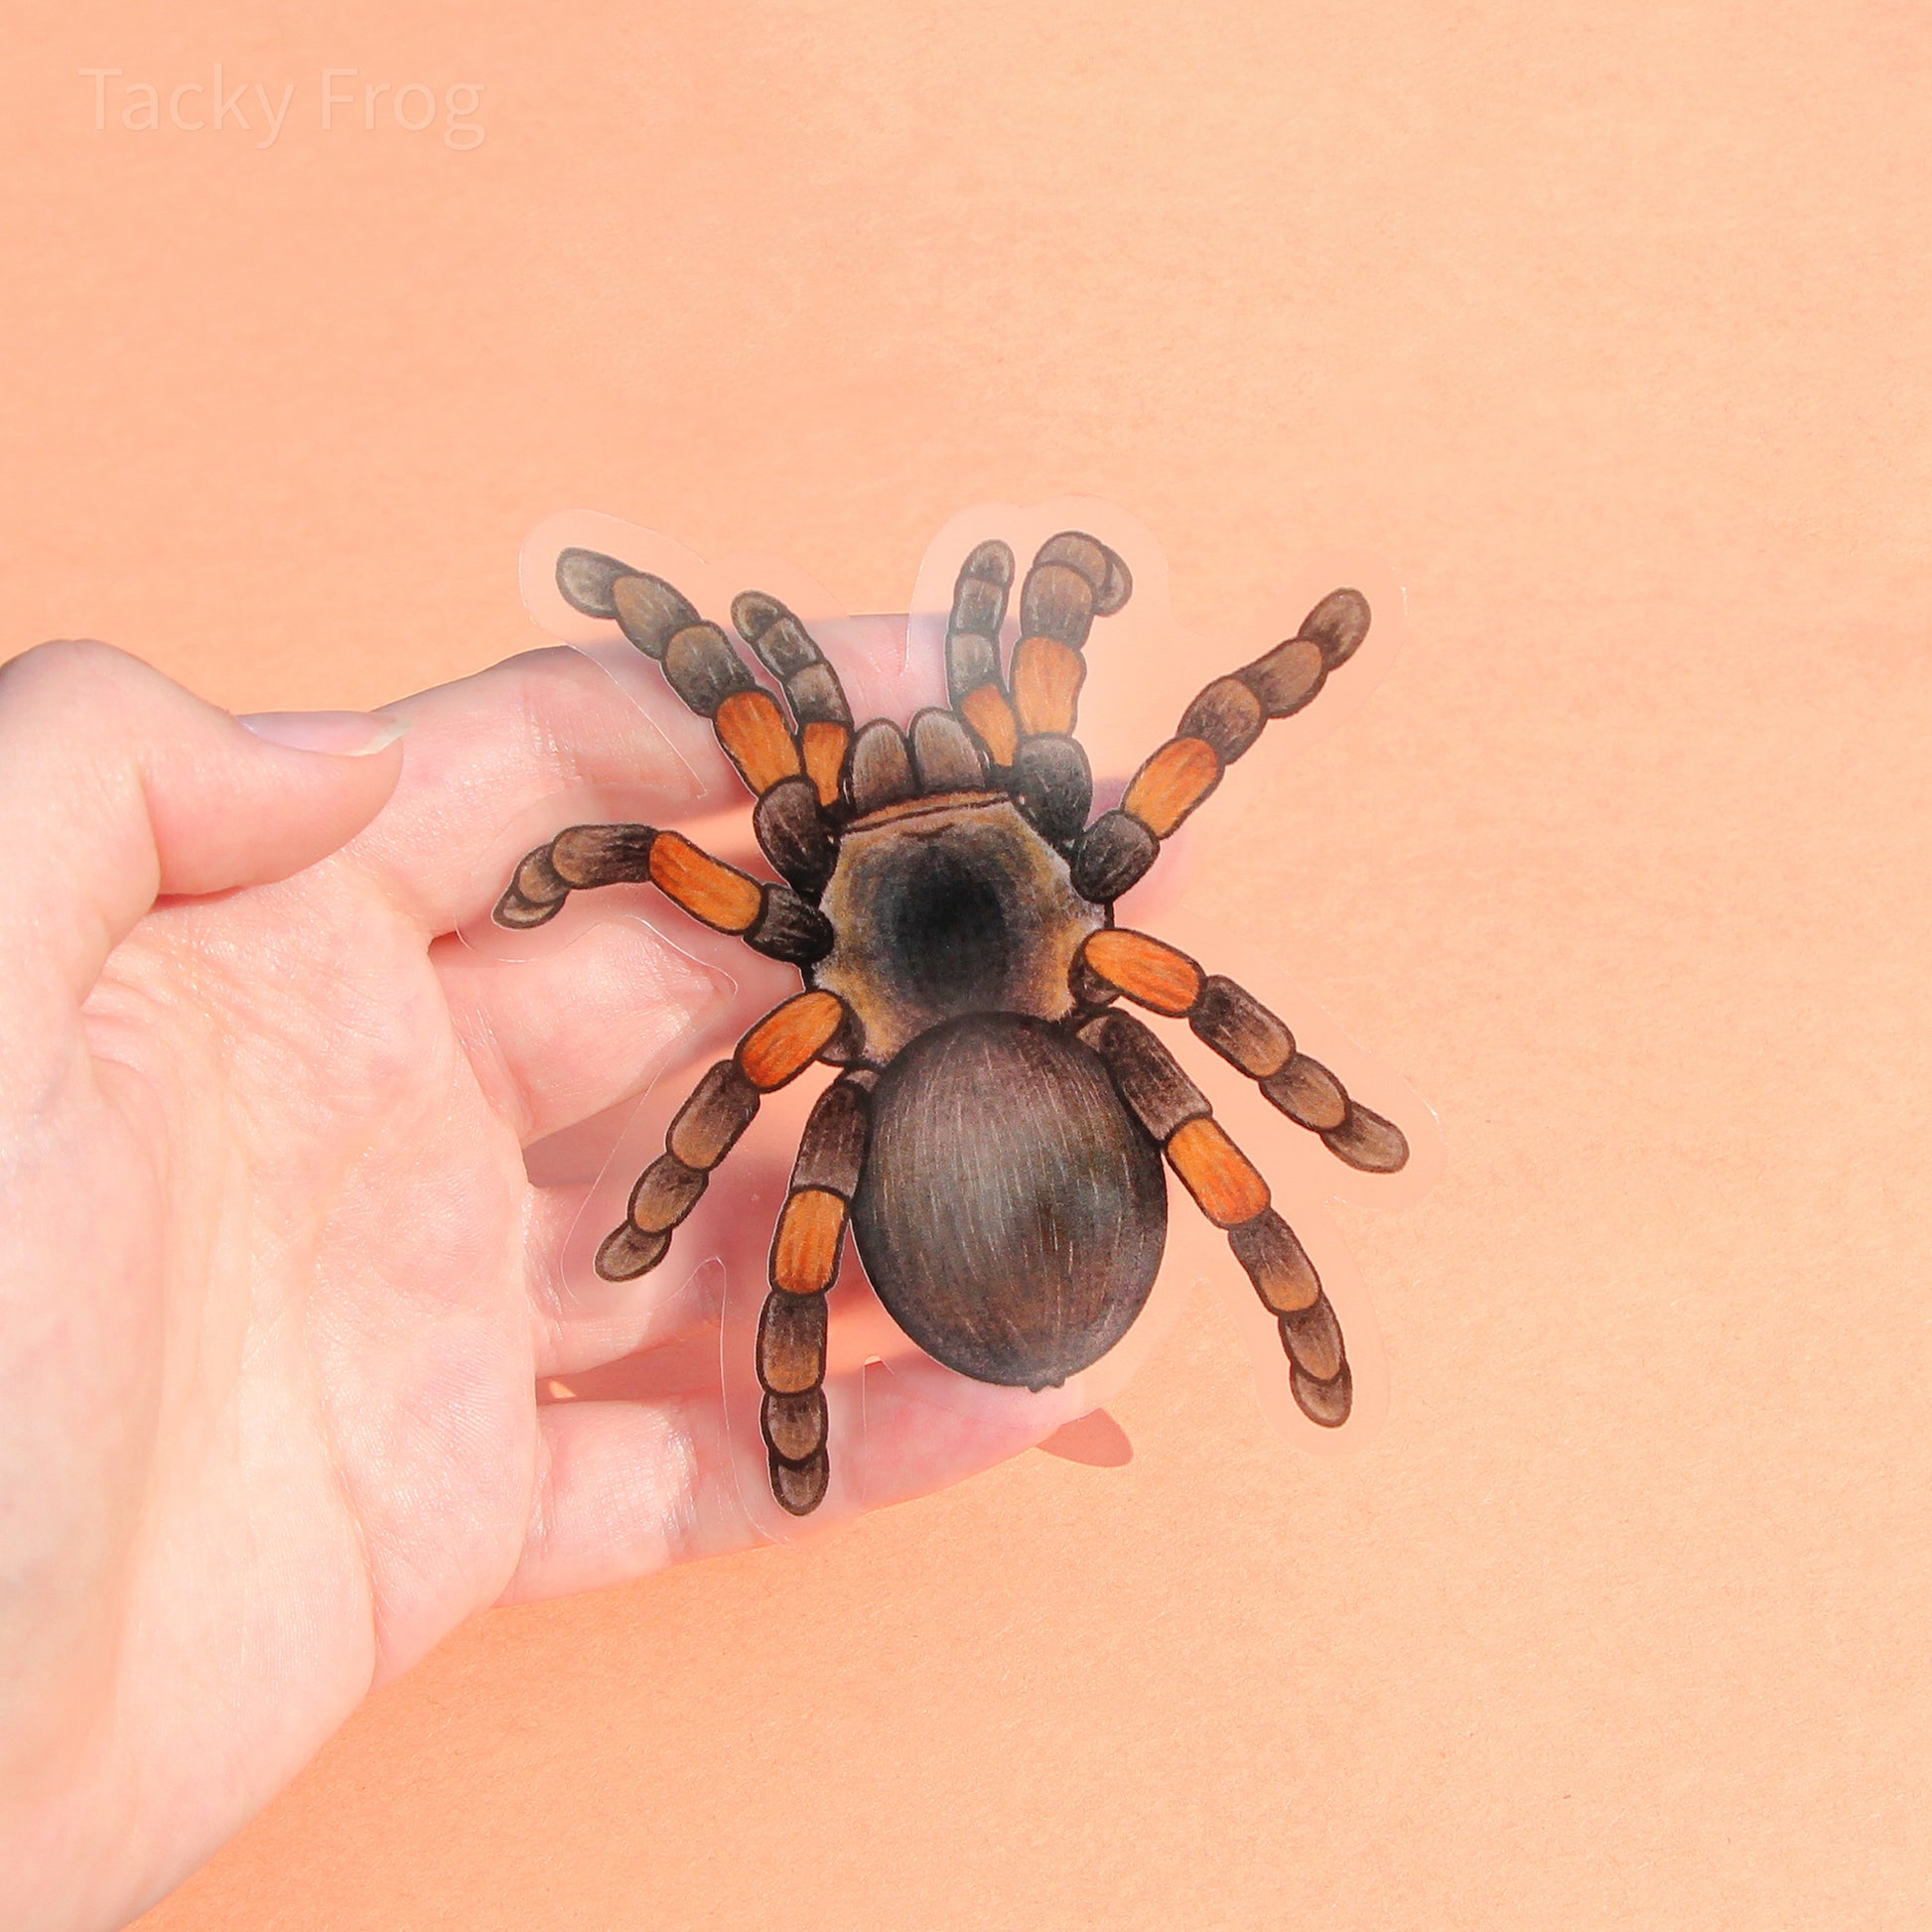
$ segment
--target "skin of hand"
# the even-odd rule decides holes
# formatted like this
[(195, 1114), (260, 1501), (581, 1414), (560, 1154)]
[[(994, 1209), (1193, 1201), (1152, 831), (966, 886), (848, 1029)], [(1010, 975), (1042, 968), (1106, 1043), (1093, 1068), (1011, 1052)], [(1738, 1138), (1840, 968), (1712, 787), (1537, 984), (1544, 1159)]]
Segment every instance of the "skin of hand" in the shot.
[[(240, 722), (105, 644), (43, 645), (0, 669), (0, 1923), (32, 1932), (117, 1927), (176, 1884), (280, 1788), (357, 1705), (480, 1608), (609, 1584), (756, 1540), (723, 1449), (722, 1391), (701, 1387), (643, 1400), (539, 1403), (538, 1382), (676, 1338), (662, 1270), (584, 1312), (570, 1301), (559, 1256), (584, 1190), (531, 1183), (523, 1148), (635, 1092), (645, 1061), (718, 994), (635, 921), (611, 922), (549, 957), (498, 961), (451, 936), (493, 902), (507, 876), (501, 829), (562, 790), (645, 779), (667, 743), (596, 662), (568, 648), (534, 653), (373, 714), (278, 714)], [(1016, 1451), (1045, 1432), (1006, 1420), (933, 1429), (891, 1411), (868, 1422), (869, 1502), (925, 1493)]]

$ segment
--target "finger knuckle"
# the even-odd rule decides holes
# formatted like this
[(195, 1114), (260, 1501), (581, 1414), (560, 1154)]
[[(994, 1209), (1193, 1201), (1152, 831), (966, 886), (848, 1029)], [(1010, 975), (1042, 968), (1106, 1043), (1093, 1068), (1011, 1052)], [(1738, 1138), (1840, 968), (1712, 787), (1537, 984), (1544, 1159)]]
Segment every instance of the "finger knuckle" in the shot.
[(96, 708), (104, 698), (124, 687), (139, 670), (137, 660), (113, 646), (95, 639), (65, 638), (46, 641), (34, 646), (0, 666), (0, 702), (12, 707), (41, 706), (58, 709), (79, 707)]

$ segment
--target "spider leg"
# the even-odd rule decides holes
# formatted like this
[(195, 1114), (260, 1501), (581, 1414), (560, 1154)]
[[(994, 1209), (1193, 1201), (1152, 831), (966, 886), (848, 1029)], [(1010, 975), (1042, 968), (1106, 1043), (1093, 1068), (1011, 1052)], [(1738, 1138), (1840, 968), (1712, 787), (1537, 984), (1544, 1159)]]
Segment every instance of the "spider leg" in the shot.
[(1360, 592), (1344, 589), (1329, 593), (1307, 617), (1296, 634), (1248, 665), (1205, 686), (1188, 707), (1175, 734), (1142, 764), (1119, 807), (1096, 818), (1073, 844), (1070, 862), (1075, 889), (1095, 903), (1110, 903), (1143, 876), (1158, 855), (1160, 845), (1217, 785), (1226, 767), (1256, 741), (1268, 721), (1289, 717), (1314, 699), (1327, 676), (1355, 652), (1369, 628), (1370, 612)]
[(753, 825), (767, 859), (800, 891), (814, 897), (829, 879), (836, 855), (834, 841), (822, 815), (823, 791), (818, 777), (829, 758), (834, 771), (843, 758), (844, 738), (834, 743), (825, 733), (849, 733), (850, 714), (835, 676), (808, 635), (776, 601), (755, 595), (740, 598), (733, 610), (740, 628), (759, 626), (755, 648), (780, 681), (807, 737), (795, 738), (776, 699), (762, 687), (720, 625), (702, 620), (694, 607), (669, 582), (593, 551), (571, 548), (560, 553), (556, 575), (560, 592), (574, 608), (592, 616), (615, 619), (631, 643), (662, 665), (668, 683), (691, 710), (712, 722), (719, 742), (758, 801)]
[(1271, 1205), (1267, 1183), (1214, 1119), (1209, 1103), (1152, 1032), (1132, 1016), (1117, 1011), (1098, 1014), (1079, 1029), (1079, 1037), (1100, 1054), (1129, 1110), (1163, 1149), (1167, 1160), (1208, 1219), (1227, 1233), (1230, 1245), (1266, 1308), (1275, 1315), (1291, 1365), (1291, 1390), (1304, 1415), (1326, 1428), (1345, 1423), (1352, 1403), (1352, 1384), (1340, 1327), (1313, 1267), (1294, 1232)]
[(1017, 743), (1017, 728), (1001, 669), (1000, 639), (1015, 570), (1014, 554), (1006, 543), (995, 540), (977, 546), (960, 569), (949, 617), (945, 653), (948, 696), (952, 708), (979, 737), (996, 765), (1010, 765)]
[(746, 592), (733, 601), (733, 624), (783, 689), (798, 730), (802, 760), (818, 806), (829, 809), (838, 804), (846, 758), (853, 732), (853, 715), (837, 671), (798, 619), (782, 603), (762, 593)]
[(1016, 800), (1044, 837), (1063, 847), (1080, 832), (1091, 804), (1092, 778), (1086, 756), (1072, 735), (1085, 668), (1082, 650), (1094, 618), (1119, 610), (1131, 594), (1131, 577), (1119, 556), (1087, 534), (1066, 530), (1042, 543), (1021, 587), (1020, 638), (1012, 659), (1010, 692), (1001, 680), (998, 640), (1014, 573), (1012, 550), (998, 541), (982, 544), (968, 557), (957, 581), (947, 639), (948, 689), (953, 709), (978, 739)]
[(760, 1419), (773, 1496), (791, 1515), (808, 1515), (822, 1500), (830, 1474), (826, 1447), (828, 1416), (823, 1392), (828, 1324), (827, 1295), (838, 1277), (851, 1198), (859, 1179), (869, 1138), (869, 1090), (876, 1076), (866, 1070), (845, 1073), (822, 1093), (807, 1122), (773, 1239), (769, 1265), (769, 1287), (758, 1333), (758, 1372), (763, 1394)]
[(1204, 975), (1193, 960), (1158, 939), (1125, 928), (1103, 928), (1088, 935), (1070, 973), (1076, 997), (1093, 1006), (1121, 994), (1154, 1012), (1189, 1021), (1192, 1031), (1224, 1059), (1254, 1080), (1270, 1103), (1294, 1122), (1319, 1135), (1325, 1146), (1346, 1164), (1369, 1173), (1394, 1173), (1408, 1162), (1408, 1143), (1398, 1127), (1353, 1100), (1330, 1069), (1299, 1050), (1289, 1028), (1230, 978)]
[(1037, 553), (1022, 586), (1019, 639), (1011, 663), (1011, 681), (1018, 742), (1011, 761), (1013, 794), (1042, 835), (1063, 848), (1080, 834), (1092, 801), (1092, 777), (1086, 755), (1074, 736), (1079, 693), (1087, 672), (1083, 651), (1094, 618), (1116, 613), (1130, 598), (1133, 582), (1122, 559), (1084, 532), (1065, 531), (1048, 539)]
[(607, 1281), (628, 1281), (649, 1272), (665, 1257), (673, 1232), (701, 1198), (713, 1171), (755, 1118), (761, 1096), (788, 1083), (837, 1039), (848, 1024), (848, 1011), (836, 995), (812, 990), (790, 998), (761, 1018), (741, 1039), (732, 1057), (710, 1068), (666, 1129), (665, 1151), (642, 1172), (629, 1196), (625, 1220), (600, 1243), (595, 1262), (596, 1273)]
[(824, 915), (788, 885), (758, 880), (709, 855), (676, 832), (635, 824), (572, 826), (524, 857), (493, 913), (497, 924), (519, 929), (534, 927), (557, 915), (570, 892), (622, 883), (650, 882), (687, 912), (714, 929), (743, 937), (755, 950), (804, 967), (823, 957), (832, 945), (832, 930)]

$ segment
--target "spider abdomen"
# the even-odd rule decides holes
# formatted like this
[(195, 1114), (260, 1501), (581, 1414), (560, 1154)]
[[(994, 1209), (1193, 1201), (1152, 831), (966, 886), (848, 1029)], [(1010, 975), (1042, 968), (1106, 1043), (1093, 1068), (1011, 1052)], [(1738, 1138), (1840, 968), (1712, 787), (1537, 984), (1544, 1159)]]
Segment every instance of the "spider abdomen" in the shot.
[(976, 1380), (1037, 1389), (1058, 1384), (1102, 1356), (1134, 1321), (1152, 1289), (1166, 1240), (1166, 1190), (1160, 1153), (1126, 1111), (1098, 1055), (1054, 1025), (1018, 1014), (973, 1014), (921, 1034), (882, 1073), (872, 1099), (872, 1141), (851, 1216), (858, 1247), (876, 1290), (900, 1328), (937, 1361)]

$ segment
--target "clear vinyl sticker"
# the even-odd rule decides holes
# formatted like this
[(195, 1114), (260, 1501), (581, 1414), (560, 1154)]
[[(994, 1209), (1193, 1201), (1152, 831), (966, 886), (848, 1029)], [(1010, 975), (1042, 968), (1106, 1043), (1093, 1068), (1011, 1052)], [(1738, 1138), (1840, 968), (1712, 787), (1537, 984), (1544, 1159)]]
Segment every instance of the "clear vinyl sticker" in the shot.
[(577, 1314), (625, 1308), (643, 1345), (622, 1364), (556, 1383), (548, 1395), (721, 1393), (725, 1449), (747, 1516), (781, 1541), (921, 1489), (921, 1469), (998, 1458), (1099, 1409), (1137, 1372), (1202, 1280), (1226, 1294), (1250, 1347), (1264, 1413), (1298, 1448), (1327, 1453), (1360, 1446), (1386, 1411), (1389, 1381), (1367, 1291), (1323, 1204), (1414, 1199), (1441, 1165), (1436, 1121), (1421, 1100), (1349, 1041), (1278, 966), (1293, 909), (1238, 891), (1191, 889), (1188, 844), (1194, 814), (1239, 813), (1243, 837), (1216, 852), (1287, 836), (1265, 819), (1258, 771), (1336, 724), (1380, 678), (1401, 638), (1401, 587), (1362, 558), (1297, 578), (1267, 635), (1200, 637), (1173, 621), (1165, 561), (1146, 529), (1103, 501), (1066, 499), (964, 510), (932, 542), (901, 616), (846, 616), (806, 573), (768, 557), (706, 561), (659, 534), (585, 512), (550, 518), (525, 546), (523, 591), (540, 626), (595, 659), (637, 706), (653, 783), (561, 794), (501, 832), (503, 895), (463, 929), (467, 944), (509, 961), (568, 947), (606, 919), (639, 925), (638, 1000), (669, 977), (711, 988), (696, 1028), (638, 1035), (637, 1098), (529, 1151), (532, 1175), (582, 1199), (564, 1250), (562, 1291)]

